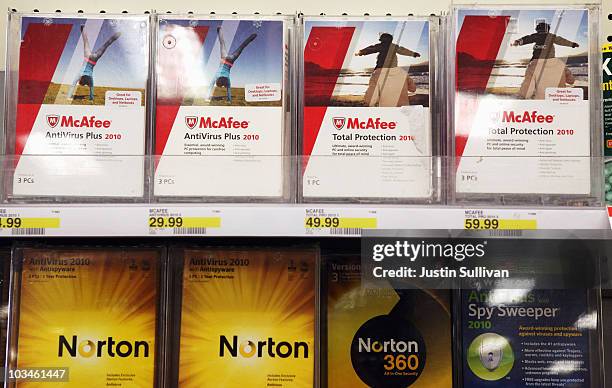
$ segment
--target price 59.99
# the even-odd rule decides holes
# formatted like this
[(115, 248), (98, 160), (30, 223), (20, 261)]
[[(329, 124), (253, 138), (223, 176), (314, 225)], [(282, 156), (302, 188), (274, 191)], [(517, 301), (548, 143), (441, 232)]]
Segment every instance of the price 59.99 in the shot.
[(499, 219), (482, 218), (484, 219), (473, 218), (475, 219), (466, 218), (464, 222), (464, 228), (469, 230), (486, 229), (484, 230), (493, 229), (499, 229)]

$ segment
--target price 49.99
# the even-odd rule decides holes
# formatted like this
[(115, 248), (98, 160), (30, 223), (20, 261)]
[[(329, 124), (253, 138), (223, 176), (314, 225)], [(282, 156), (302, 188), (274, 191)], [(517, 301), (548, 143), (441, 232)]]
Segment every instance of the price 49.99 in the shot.
[(335, 228), (339, 227), (340, 223), (340, 218), (336, 217), (307, 217), (305, 221), (305, 225), (310, 228)]

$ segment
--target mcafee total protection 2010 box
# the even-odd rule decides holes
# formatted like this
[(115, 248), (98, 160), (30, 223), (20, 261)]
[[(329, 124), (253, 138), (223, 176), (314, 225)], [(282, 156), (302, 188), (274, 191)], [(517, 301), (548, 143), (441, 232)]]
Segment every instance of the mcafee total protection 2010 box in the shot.
[(530, 203), (560, 205), (596, 205), (601, 202), (601, 157), (600, 62), (598, 50), (598, 7), (575, 6), (555, 7), (501, 7), (456, 7), (452, 17), (452, 39), (455, 68), (453, 73), (451, 100), (454, 111), (453, 135), (450, 140), (455, 152), (449, 177), (454, 183), (453, 197), (459, 202), (463, 201), (506, 204)]
[(303, 22), (303, 54), (301, 64), (303, 68), (300, 146), (300, 196), (306, 202), (408, 202), (425, 203), (438, 201), (436, 179), (439, 130), (436, 119), (438, 98), (436, 94), (437, 33), (439, 29), (439, 18), (398, 18), (304, 17)]

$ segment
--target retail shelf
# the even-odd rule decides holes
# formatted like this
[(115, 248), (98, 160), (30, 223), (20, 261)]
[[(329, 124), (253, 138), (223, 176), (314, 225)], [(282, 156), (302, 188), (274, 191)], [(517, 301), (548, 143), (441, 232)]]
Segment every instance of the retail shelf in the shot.
[(76, 237), (117, 236), (288, 236), (304, 237), (311, 236), (359, 236), (364, 228), (385, 229), (461, 229), (466, 228), (489, 229), (602, 229), (610, 226), (605, 209), (565, 208), (557, 209), (424, 207), (390, 206), (338, 205), (187, 204), (128, 204), (122, 205), (40, 205), (0, 207), (0, 236), (72, 236)]

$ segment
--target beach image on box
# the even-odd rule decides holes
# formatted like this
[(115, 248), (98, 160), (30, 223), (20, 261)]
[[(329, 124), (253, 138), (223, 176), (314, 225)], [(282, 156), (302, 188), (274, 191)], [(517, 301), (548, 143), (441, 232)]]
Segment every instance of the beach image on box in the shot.
[[(560, 10), (460, 10), (458, 14), (457, 67), (457, 90), (465, 92), (476, 92), (514, 99), (532, 99), (541, 100), (546, 98), (546, 89), (555, 88), (569, 88), (582, 89), (583, 98), (588, 100), (589, 70), (589, 39), (588, 10)], [(481, 91), (483, 80), (485, 88)]]
[[(362, 107), (367, 106), (394, 107), (410, 105), (429, 106), (429, 86), (430, 82), (429, 61), (429, 21), (334, 21), (314, 20), (305, 22), (305, 46), (304, 65), (305, 79), (304, 92), (307, 106), (347, 106)], [(338, 44), (339, 40), (347, 39), (347, 48)], [(338, 31), (342, 32), (343, 36), (338, 36)]]
[[(148, 78), (148, 23), (142, 20), (54, 18), (23, 17), (21, 31), (22, 41), (21, 45), (20, 68), (29, 64), (44, 61), (57, 64), (43, 100), (43, 104), (76, 105), (105, 105), (106, 91), (128, 91), (141, 93), (140, 103), (144, 107), (145, 99), (145, 90)], [(28, 45), (42, 45), (48, 48), (58, 46), (62, 49), (59, 58), (48, 58), (42, 57), (32, 50), (23, 50)], [(20, 88), (25, 89), (42, 87), (33, 80), (20, 79)], [(54, 53), (51, 48), (46, 53)], [(19, 95), (25, 95), (26, 89)]]
[(158, 48), (156, 65), (157, 79), (158, 104), (179, 104), (183, 106), (282, 106), (285, 62), (284, 23), (280, 20), (185, 20), (163, 19), (159, 22)]

